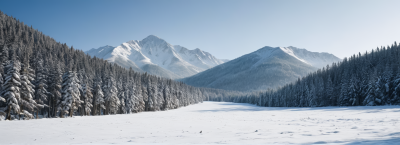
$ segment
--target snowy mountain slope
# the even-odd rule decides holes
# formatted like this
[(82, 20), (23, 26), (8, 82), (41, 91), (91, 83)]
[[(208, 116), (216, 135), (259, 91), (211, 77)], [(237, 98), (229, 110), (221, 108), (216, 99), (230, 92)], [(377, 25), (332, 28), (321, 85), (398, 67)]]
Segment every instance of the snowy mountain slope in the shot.
[(337, 62), (341, 60), (337, 57), (331, 54), (324, 52), (311, 52), (305, 49), (302, 49), (290, 46), (285, 49), (291, 49), (295, 55), (305, 61), (309, 64), (317, 68), (327, 67), (326, 66), (327, 64), (331, 64), (333, 62)]
[(107, 46), (89, 50), (87, 53), (92, 56), (96, 56), (121, 65), (125, 67), (136, 67), (151, 74), (157, 75), (173, 79), (178, 78), (188, 77), (215, 66), (224, 63), (224, 61), (218, 59), (209, 53), (198, 49), (190, 50), (184, 47), (177, 45), (171, 45), (164, 40), (153, 35), (151, 35), (140, 41), (134, 40), (126, 42), (116, 47)]
[(341, 60), (331, 54), (323, 53), (310, 52), (304, 49), (300, 49), (292, 47), (264, 47), (252, 53), (243, 56), (220, 65), (200, 73), (193, 76), (182, 79), (180, 80), (190, 85), (201, 87), (206, 87), (233, 90), (247, 91), (262, 90), (279, 87), (296, 80), (298, 78), (305, 75), (310, 72), (317, 70), (321, 66), (333, 63)]
[[(95, 56), (99, 58), (103, 58), (108, 57), (111, 52), (112, 52), (115, 47), (106, 45), (108, 46), (101, 47), (97, 49), (91, 49), (88, 51), (86, 53), (92, 56)], [(121, 66), (126, 68), (130, 68), (130, 67), (135, 71), (140, 72), (144, 72), (143, 70), (136, 65), (133, 61), (127, 60), (121, 56), (116, 56), (112, 58), (113, 61), (111, 62), (116, 63)], [(96, 55), (93, 55), (94, 54)]]

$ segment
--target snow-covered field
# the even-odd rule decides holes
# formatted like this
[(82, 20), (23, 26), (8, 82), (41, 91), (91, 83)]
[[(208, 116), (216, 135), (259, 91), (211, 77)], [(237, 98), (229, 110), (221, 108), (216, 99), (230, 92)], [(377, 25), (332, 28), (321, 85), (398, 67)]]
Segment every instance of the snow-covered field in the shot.
[(0, 121), (0, 144), (242, 144), (359, 144), (400, 144), (400, 106), (356, 107), (333, 107), (311, 108), (297, 108), (259, 107), (247, 104), (215, 102), (205, 102), (201, 104), (193, 105), (174, 110), (155, 112), (145, 112), (136, 114), (122, 115), (77, 117), (60, 119), (44, 119), (24, 121)]

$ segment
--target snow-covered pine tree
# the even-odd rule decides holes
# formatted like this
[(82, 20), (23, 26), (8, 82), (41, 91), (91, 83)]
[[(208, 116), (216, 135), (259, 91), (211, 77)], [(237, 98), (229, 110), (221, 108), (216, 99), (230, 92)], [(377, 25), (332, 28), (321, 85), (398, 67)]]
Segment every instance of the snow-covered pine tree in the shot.
[(393, 87), (392, 81), (393, 77), (393, 72), (392, 67), (390, 63), (386, 63), (385, 70), (384, 69), (383, 75), (381, 79), (382, 82), (381, 83), (382, 86), (379, 87), (383, 90), (381, 90), (383, 96), (382, 97), (382, 105), (389, 105), (391, 101), (391, 95), (393, 94), (392, 90), (393, 91), (392, 87)]
[(145, 95), (144, 91), (143, 93), (144, 89), (142, 85), (142, 82), (141, 75), (136, 74), (133, 81), (132, 80), (132, 85), (133, 85), (135, 89), (133, 93), (134, 93), (135, 99), (135, 110), (133, 111), (140, 112), (141, 112), (145, 110), (145, 100), (144, 98), (147, 93)]
[(332, 103), (336, 101), (334, 101), (335, 99), (333, 97), (333, 83), (330, 75), (329, 74), (327, 78), (326, 89), (326, 93), (327, 105), (331, 104), (329, 105), (334, 104)]
[(394, 104), (400, 104), (400, 68), (398, 68), (398, 72), (396, 76), (393, 80), (392, 83), (394, 87), (393, 95), (393, 99), (390, 101)]
[(105, 105), (104, 96), (101, 85), (102, 85), (102, 83), (101, 78), (97, 78), (96, 82), (95, 83), (94, 100), (93, 115), (101, 115), (101, 109), (105, 110)]
[(312, 81), (310, 85), (310, 90), (308, 96), (309, 99), (310, 97), (310, 101), (309, 106), (312, 107), (316, 107), (318, 104), (318, 97), (316, 91), (316, 86)]
[(171, 84), (169, 80), (168, 79), (166, 85), (165, 83), (166, 87), (165, 85), (163, 92), (163, 95), (165, 99), (163, 106), (164, 110), (167, 110), (172, 109), (172, 104), (171, 106), (172, 102), (171, 104), (172, 101), (170, 93), (170, 88)]
[(117, 113), (120, 103), (120, 101), (118, 97), (118, 91), (116, 85), (117, 85), (113, 75), (109, 74), (107, 77), (106, 75), (106, 79), (103, 85), (104, 94), (104, 98), (106, 105), (106, 109), (105, 114), (113, 114)]
[(83, 97), (84, 95), (83, 100), (84, 98), (83, 103), (84, 101), (83, 105), (84, 115), (90, 115), (92, 110), (90, 109), (94, 106), (92, 105), (93, 99), (93, 95), (91, 90), (92, 90), (89, 84), (86, 81), (86, 83), (82, 85), (83, 95)]
[(133, 91), (135, 91), (135, 89), (131, 82), (132, 82), (131, 78), (129, 75), (126, 80), (127, 81), (124, 81), (123, 89), (125, 93), (124, 92), (125, 96), (125, 108), (122, 109), (125, 109), (126, 113), (132, 113), (132, 110), (134, 110), (135, 104), (135, 97)]
[(51, 64), (50, 82), (49, 89), (50, 93), (49, 102), (49, 109), (50, 109), (49, 113), (49, 117), (56, 117), (57, 113), (57, 104), (61, 98), (62, 82), (63, 82), (62, 77), (62, 73), (59, 62), (56, 61)]
[(118, 95), (117, 95), (120, 102), (119, 109), (118, 113), (122, 114), (126, 114), (126, 110), (125, 105), (126, 107), (126, 100), (125, 102), (127, 95), (127, 91), (124, 86), (127, 85), (125, 81), (123, 81), (127, 79), (125, 79), (119, 78), (116, 83), (117, 83), (117, 85)]
[(146, 109), (146, 111), (155, 111), (154, 106), (155, 101), (154, 101), (156, 98), (156, 94), (157, 90), (155, 89), (157, 89), (155, 81), (150, 79), (149, 77), (148, 80), (147, 91), (148, 95)]
[[(33, 68), (31, 69), (28, 62), (27, 62), (23, 65), (21, 75), (21, 99), (19, 100), (19, 104), (22, 112), (24, 113), (26, 119), (31, 119), (34, 117), (30, 112), (38, 111), (39, 109), (44, 108), (44, 105), (40, 104), (37, 104), (33, 97), (35, 93), (34, 87), (36, 87), (30, 82), (34, 81), (34, 77), (35, 77)], [(38, 117), (39, 116), (36, 116), (36, 120)]]
[(355, 81), (357, 81), (354, 75), (353, 74), (349, 82), (348, 94), (349, 100), (349, 104), (346, 104), (346, 106), (352, 105), (353, 106), (358, 104), (356, 104), (358, 101), (358, 97), (356, 96), (358, 96), (357, 92), (358, 94), (357, 90), (358, 90), (357, 86), (357, 82)]
[(79, 110), (80, 115), (90, 115), (91, 110), (93, 106), (92, 104), (93, 100), (93, 97), (91, 85), (89, 85), (91, 81), (92, 80), (88, 77), (88, 73), (83, 69), (81, 69), (78, 74), (78, 78), (80, 81), (82, 85), (81, 84), (80, 92), (81, 98), (80, 98), (83, 102)]
[(382, 101), (379, 99), (381, 96), (381, 91), (379, 86), (380, 78), (377, 78), (376, 76), (377, 72), (375, 69), (375, 72), (371, 75), (370, 80), (370, 81), (367, 88), (368, 88), (366, 92), (367, 95), (363, 102), (363, 105), (368, 106), (373, 106), (380, 105), (378, 104)]
[(157, 111), (163, 110), (166, 108), (163, 108), (164, 102), (164, 93), (163, 95), (164, 85), (165, 87), (163, 80), (161, 78), (157, 78), (156, 81), (158, 82), (157, 85), (156, 100), (155, 107)]
[(61, 110), (61, 117), (64, 117), (65, 114), (69, 113), (69, 116), (72, 117), (74, 112), (75, 112), (83, 101), (80, 100), (80, 92), (79, 90), (80, 86), (78, 78), (76, 73), (72, 71), (67, 71), (69, 72), (64, 73), (63, 77), (62, 90), (62, 96), (60, 100)]
[(385, 97), (384, 93), (388, 87), (386, 87), (386, 82), (381, 78), (383, 77), (378, 77), (377, 81), (375, 83), (375, 94), (374, 92), (375, 96), (375, 104), (378, 105), (384, 105), (385, 102), (383, 100)]
[[(35, 94), (36, 92), (34, 99), (35, 100), (37, 104), (44, 105), (48, 100), (48, 96), (49, 92), (47, 90), (47, 67), (46, 69), (43, 65), (43, 60), (39, 58), (37, 58), (38, 60), (36, 63), (36, 79), (34, 85), (35, 83)], [(38, 116), (40, 110), (39, 109), (36, 113), (36, 116)], [(42, 115), (44, 115), (43, 113), (42, 111)]]
[(341, 106), (348, 106), (349, 98), (348, 93), (349, 85), (348, 81), (349, 81), (347, 77), (346, 72), (344, 72), (341, 82), (340, 95), (338, 101), (338, 105)]
[[(302, 97), (303, 99), (301, 101), (301, 107), (309, 107), (309, 98), (310, 90), (307, 84), (306, 83), (305, 81), (304, 83), (304, 92)], [(275, 97), (271, 98), (274, 99), (274, 98)]]
[(21, 66), (20, 62), (16, 59), (14, 57), (14, 59), (6, 63), (7, 64), (5, 68), (5, 81), (2, 86), (2, 90), (0, 93), (1, 96), (5, 99), (6, 103), (6, 119), (10, 120), (11, 118), (11, 113), (15, 114), (19, 114), (21, 110), (20, 109), (19, 103), (20, 97), (20, 88), (21, 84), (20, 75)]

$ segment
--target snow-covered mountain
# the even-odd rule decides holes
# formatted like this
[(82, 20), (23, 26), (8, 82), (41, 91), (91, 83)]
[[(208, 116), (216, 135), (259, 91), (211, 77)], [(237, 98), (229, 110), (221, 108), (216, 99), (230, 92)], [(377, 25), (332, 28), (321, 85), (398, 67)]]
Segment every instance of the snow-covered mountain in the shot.
[(97, 49), (92, 49), (86, 52), (87, 54), (108, 60), (109, 62), (113, 62), (127, 68), (131, 67), (135, 70), (141, 72), (147, 72), (151, 74), (173, 79), (187, 77), (224, 63), (224, 61), (216, 58), (209, 53), (201, 50), (197, 48), (193, 50), (190, 50), (182, 46), (169, 44), (165, 40), (153, 35), (151, 35), (140, 41), (132, 40), (124, 43), (117, 47), (107, 46), (101, 47)]
[(294, 81), (298, 78), (334, 62), (342, 60), (332, 54), (326, 53), (310, 52), (305, 49), (301, 49), (293, 47), (265, 47), (256, 51), (225, 63), (190, 77), (185, 78), (180, 80), (192, 86), (216, 88), (231, 90), (247, 91), (262, 90), (269, 88), (275, 88)]

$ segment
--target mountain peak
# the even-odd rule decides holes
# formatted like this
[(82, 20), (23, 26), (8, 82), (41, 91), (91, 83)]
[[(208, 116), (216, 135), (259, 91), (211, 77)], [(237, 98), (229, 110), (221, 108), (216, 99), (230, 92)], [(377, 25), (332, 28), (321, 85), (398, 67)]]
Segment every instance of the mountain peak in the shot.
[(169, 45), (166, 41), (154, 35), (149, 35), (149, 36), (145, 38), (141, 41), (140, 42), (144, 45), (151, 45), (149, 46), (158, 45)]
[(154, 35), (150, 35), (140, 41), (133, 40), (123, 43), (119, 46), (115, 47), (109, 46), (104, 46), (97, 49), (93, 49), (87, 52), (89, 54), (121, 65), (125, 67), (135, 66), (139, 70), (148, 72), (152, 74), (174, 79), (177, 78), (181, 78), (193, 75), (210, 68), (223, 63), (224, 62), (207, 53), (200, 50), (201, 49), (190, 50), (182, 46), (170, 44), (164, 40)]
[(156, 38), (160, 39), (158, 36), (154, 35), (150, 35), (145, 38)]
[(266, 46), (258, 50), (222, 64), (199, 73), (193, 76), (181, 79), (181, 81), (189, 85), (199, 87), (203, 87), (241, 91), (255, 91), (281, 87), (296, 80), (300, 77), (307, 75), (310, 72), (312, 72), (327, 65), (340, 60), (333, 55), (328, 55), (321, 53), (311, 52), (304, 49), (300, 49), (293, 47), (274, 47)]
[(145, 41), (148, 40), (146, 41), (151, 40), (164, 40), (162, 39), (157, 36), (153, 35), (150, 35), (148, 36), (141, 41)]

